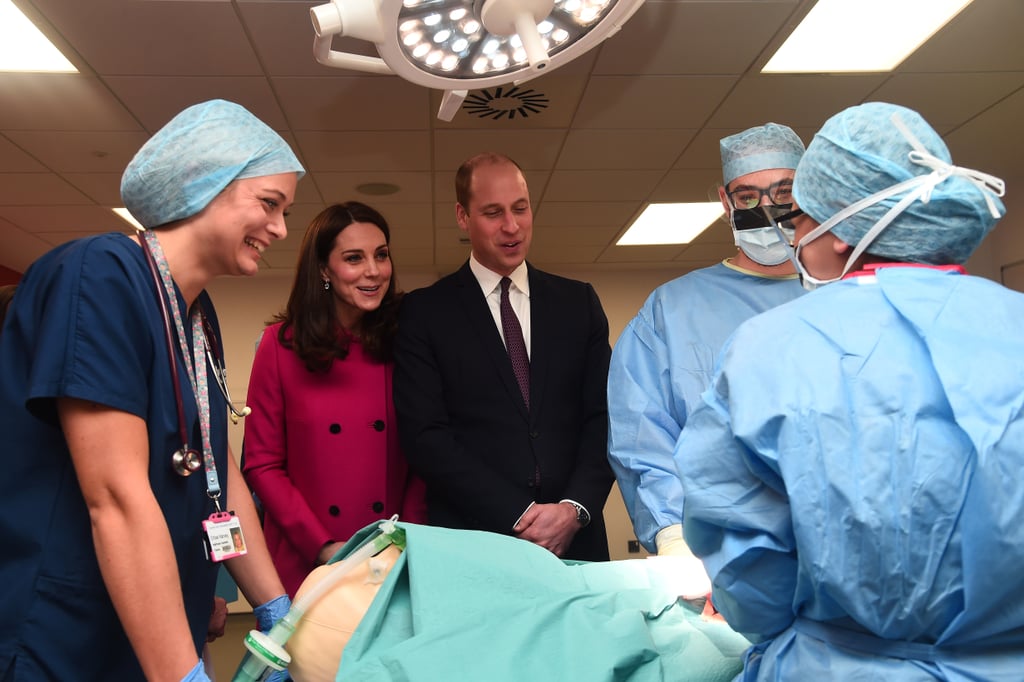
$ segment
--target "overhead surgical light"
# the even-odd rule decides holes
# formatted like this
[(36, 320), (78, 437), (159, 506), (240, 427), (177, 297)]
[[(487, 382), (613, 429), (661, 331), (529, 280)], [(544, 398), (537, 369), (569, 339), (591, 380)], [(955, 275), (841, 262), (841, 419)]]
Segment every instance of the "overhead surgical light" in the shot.
[[(446, 90), (438, 117), (449, 122), (470, 90), (527, 81), (576, 58), (617, 32), (644, 0), (332, 0), (309, 10), (315, 31), (314, 54), (317, 61), (327, 66), (384, 74), (395, 74), (417, 85)], [(332, 39), (336, 34), (374, 43), (380, 58), (332, 50)]]

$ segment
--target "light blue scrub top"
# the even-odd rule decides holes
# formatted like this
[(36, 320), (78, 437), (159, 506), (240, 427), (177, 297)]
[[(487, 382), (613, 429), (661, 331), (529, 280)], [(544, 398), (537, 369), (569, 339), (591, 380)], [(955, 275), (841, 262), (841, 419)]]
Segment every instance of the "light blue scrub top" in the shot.
[(609, 418), (609, 458), (638, 539), (648, 551), (656, 551), (654, 537), (661, 528), (682, 522), (683, 492), (672, 460), (677, 438), (701, 393), (709, 383), (720, 348), (742, 321), (804, 294), (796, 276), (770, 277), (722, 263), (686, 274), (657, 288), (621, 335), (613, 350), (608, 381)]
[[(871, 276), (841, 281), (743, 324), (724, 351), (721, 368), (680, 440), (676, 458), (685, 491), (685, 538), (712, 576), (714, 602), (733, 627), (760, 644), (750, 653), (742, 680), (1021, 680), (1024, 675), (1024, 422), (1024, 296), (986, 280), (927, 268), (891, 267)], [(695, 449), (708, 454), (700, 459), (686, 456)]]

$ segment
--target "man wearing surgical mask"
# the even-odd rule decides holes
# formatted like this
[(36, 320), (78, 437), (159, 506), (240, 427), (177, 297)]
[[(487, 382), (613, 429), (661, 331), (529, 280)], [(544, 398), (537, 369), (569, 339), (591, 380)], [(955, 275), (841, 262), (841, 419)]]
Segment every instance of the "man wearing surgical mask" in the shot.
[[(779, 217), (791, 210), (793, 173), (805, 149), (801, 139), (787, 126), (769, 123), (723, 138), (720, 142), (724, 182), (718, 193), (733, 230), (737, 253), (719, 264), (692, 272), (658, 287), (623, 332), (613, 350), (609, 378), (609, 457), (637, 537), (646, 550), (662, 556), (692, 556), (682, 537), (683, 490), (673, 459), (676, 441), (709, 382), (719, 350), (740, 322), (803, 294), (788, 249), (766, 213)], [(785, 221), (779, 226), (789, 242), (792, 238), (791, 227)]]

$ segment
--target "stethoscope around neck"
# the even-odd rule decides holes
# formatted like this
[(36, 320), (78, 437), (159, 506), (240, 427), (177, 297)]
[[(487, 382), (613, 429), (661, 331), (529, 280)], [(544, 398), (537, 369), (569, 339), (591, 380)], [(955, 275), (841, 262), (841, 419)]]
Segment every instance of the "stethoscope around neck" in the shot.
[[(171, 459), (172, 467), (177, 474), (186, 478), (203, 467), (203, 456), (199, 451), (189, 446), (183, 398), (179, 380), (178, 368), (170, 315), (163, 293), (163, 286), (155, 258), (144, 240), (140, 240), (156, 288), (156, 292), (163, 318), (166, 344), (170, 362), (172, 385), (174, 390), (179, 431), (182, 447), (173, 453)], [(237, 424), (239, 420), (251, 414), (251, 408), (245, 405), (239, 410), (234, 407), (226, 381), (226, 372), (220, 347), (216, 339), (216, 334), (211, 334), (211, 326), (199, 302), (199, 310), (205, 345), (207, 360), (213, 371), (214, 378), (227, 404), (233, 423)]]

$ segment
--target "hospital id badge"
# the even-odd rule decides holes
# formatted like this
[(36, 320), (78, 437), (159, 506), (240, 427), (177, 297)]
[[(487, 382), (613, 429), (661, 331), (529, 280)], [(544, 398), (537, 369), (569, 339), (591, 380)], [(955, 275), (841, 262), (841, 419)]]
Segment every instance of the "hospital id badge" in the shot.
[(211, 562), (219, 562), (236, 557), (245, 555), (247, 551), (239, 520), (233, 512), (214, 512), (207, 520), (203, 521), (204, 538)]

